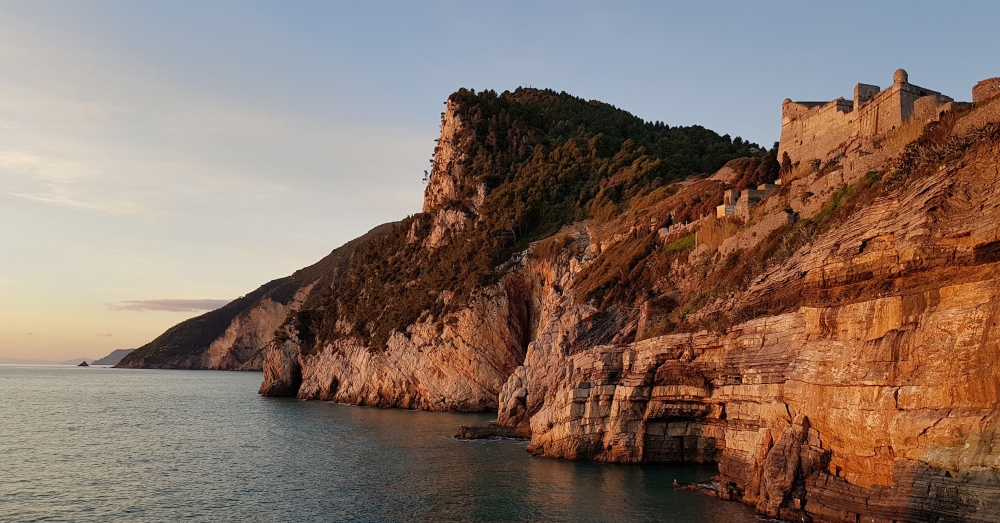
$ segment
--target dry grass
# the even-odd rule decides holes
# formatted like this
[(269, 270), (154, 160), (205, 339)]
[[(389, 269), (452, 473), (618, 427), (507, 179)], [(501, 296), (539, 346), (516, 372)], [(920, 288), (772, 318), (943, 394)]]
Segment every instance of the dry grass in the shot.
[(710, 214), (702, 223), (701, 229), (697, 233), (697, 237), (696, 241), (698, 246), (707, 245), (710, 250), (716, 250), (724, 240), (736, 234), (741, 225), (734, 217), (727, 217), (720, 219)]
[(551, 262), (555, 261), (563, 251), (571, 247), (576, 246), (576, 239), (571, 233), (557, 234), (537, 242), (533, 245), (530, 252), (530, 256), (535, 259)]

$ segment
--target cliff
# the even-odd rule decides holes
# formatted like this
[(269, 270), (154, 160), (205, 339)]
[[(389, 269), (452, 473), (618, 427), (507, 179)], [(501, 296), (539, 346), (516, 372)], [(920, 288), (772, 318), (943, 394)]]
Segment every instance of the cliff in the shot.
[[(698, 127), (674, 127), (642, 120), (611, 106), (550, 91), (520, 89), (512, 93), (458, 91), (447, 102), (421, 213), (374, 231), (320, 270), (267, 284), (249, 297), (170, 330), (133, 357), (170, 366), (241, 368), (263, 359), (261, 394), (385, 407), (459, 411), (497, 410), (497, 424), (530, 439), (529, 452), (556, 458), (623, 463), (717, 463), (715, 495), (753, 505), (763, 514), (795, 521), (855, 522), (1000, 521), (1000, 364), (998, 313), (1000, 254), (1000, 98), (980, 96), (973, 108), (958, 103), (929, 123), (914, 121), (872, 139), (863, 148), (807, 165), (779, 165), (776, 147), (769, 150)], [(716, 217), (724, 194), (747, 194), (735, 215)], [(781, 176), (782, 186), (763, 186), (751, 204), (748, 192)]]
[(364, 250), (349, 271), (316, 302), (289, 317), (267, 350), (261, 393), (380, 406), (444, 410), (498, 409), (498, 424), (530, 437), (529, 451), (550, 457), (624, 463), (718, 463), (717, 496), (754, 505), (761, 513), (794, 521), (1000, 521), (1000, 448), (997, 443), (1000, 344), (997, 318), (1000, 230), (995, 217), (1000, 194), (1000, 104), (996, 100), (954, 110), (925, 126), (903, 129), (863, 161), (846, 165), (839, 158), (781, 173), (787, 183), (742, 212), (743, 219), (714, 217), (724, 189), (742, 190), (778, 177), (775, 150), (702, 170), (673, 171), (664, 158), (693, 144), (658, 148), (642, 127), (600, 128), (612, 111), (583, 125), (568, 121), (558, 99), (533, 92), (485, 96), (459, 92), (449, 100), (421, 215), (410, 217)]
[(275, 332), (289, 314), (314, 298), (317, 292), (344, 275), (353, 257), (368, 242), (386, 232), (393, 224), (384, 224), (334, 250), (318, 262), (294, 273), (290, 276), (272, 281), (218, 309), (177, 324), (155, 339), (130, 353), (114, 366), (126, 368), (210, 369), (219, 370), (261, 370), (263, 359), (262, 350), (273, 337)]
[(628, 197), (642, 194), (697, 171), (715, 170), (733, 158), (757, 151), (757, 147), (698, 127), (681, 128), (646, 122), (611, 106), (550, 91), (520, 89), (502, 94), (461, 90), (448, 98), (426, 191), (423, 213), (407, 218), (359, 255), (346, 278), (333, 284), (315, 304), (291, 316), (267, 351), (261, 393), (387, 407), (472, 411), (496, 409), (499, 390), (523, 361), (536, 321), (538, 285), (523, 271), (525, 247), (592, 212), (613, 213)]
[[(540, 270), (548, 281), (537, 339), (529, 344), (525, 360), (501, 391), (499, 422), (531, 433), (530, 451), (551, 457), (631, 463), (718, 462), (718, 495), (753, 505), (764, 514), (794, 521), (1000, 521), (1000, 413), (996, 407), (1000, 388), (1000, 333), (997, 329), (1000, 228), (996, 216), (1000, 170), (1000, 106), (995, 103), (936, 123), (879, 170), (853, 177), (835, 164), (818, 169), (757, 208), (753, 222), (795, 206), (801, 210), (800, 222), (779, 227), (724, 256), (703, 245), (671, 261), (668, 279), (659, 285), (672, 298), (665, 309), (648, 300), (636, 310), (637, 339), (587, 348), (572, 338), (592, 312), (573, 292), (600, 261), (585, 254), (604, 250), (591, 234), (575, 236), (582, 245)], [(751, 222), (735, 230), (753, 229)]]

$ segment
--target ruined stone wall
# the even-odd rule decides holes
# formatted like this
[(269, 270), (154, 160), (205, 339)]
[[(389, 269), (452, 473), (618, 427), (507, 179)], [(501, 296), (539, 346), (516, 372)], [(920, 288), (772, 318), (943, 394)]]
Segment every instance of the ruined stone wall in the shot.
[(938, 97), (933, 95), (919, 98), (914, 102), (913, 111), (911, 117), (912, 121), (926, 122), (935, 120), (939, 118), (938, 108), (941, 102)]
[(957, 122), (953, 131), (954, 136), (963, 136), (990, 123), (1000, 123), (1000, 97), (996, 96), (984, 102), (979, 102), (975, 108)]
[(1000, 96), (1000, 77), (995, 77), (980, 81), (973, 87), (972, 91), (973, 103), (977, 104), (985, 102), (990, 99), (995, 97)]
[(723, 241), (717, 251), (724, 257), (733, 252), (740, 250), (747, 250), (754, 247), (769, 236), (775, 230), (794, 221), (792, 215), (783, 211), (779, 211), (761, 217), (753, 224)]
[(752, 207), (756, 206), (767, 193), (765, 190), (750, 189), (746, 189), (741, 192), (733, 213), (745, 223), (750, 221), (751, 217), (751, 211)]

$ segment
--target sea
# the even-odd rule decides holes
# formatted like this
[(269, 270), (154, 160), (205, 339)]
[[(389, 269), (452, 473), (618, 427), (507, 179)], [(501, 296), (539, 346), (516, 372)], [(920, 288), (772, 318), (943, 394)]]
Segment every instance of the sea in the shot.
[(518, 521), (543, 522), (690, 522), (735, 523), (763, 521), (747, 507), (672, 487), (673, 479), (689, 482), (705, 480), (714, 473), (714, 467), (615, 465), (555, 460), (530, 455), (523, 440), (460, 441), (453, 438), (457, 426), (486, 422), (496, 415), (435, 413), (370, 408), (257, 396), (262, 374), (237, 372), (140, 370), (92, 367), (0, 365), (0, 522), (63, 521), (67, 522), (160, 521), (318, 522), (331, 521), (382, 522)]

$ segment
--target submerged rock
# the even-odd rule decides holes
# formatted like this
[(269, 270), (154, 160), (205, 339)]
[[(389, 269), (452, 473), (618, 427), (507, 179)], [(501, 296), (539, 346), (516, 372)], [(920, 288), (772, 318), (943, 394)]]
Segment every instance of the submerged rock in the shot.
[(454, 437), (458, 439), (463, 439), (467, 440), (497, 438), (524, 439), (530, 438), (530, 435), (523, 434), (514, 427), (499, 426), (495, 423), (489, 423), (479, 426), (460, 426), (457, 431)]

